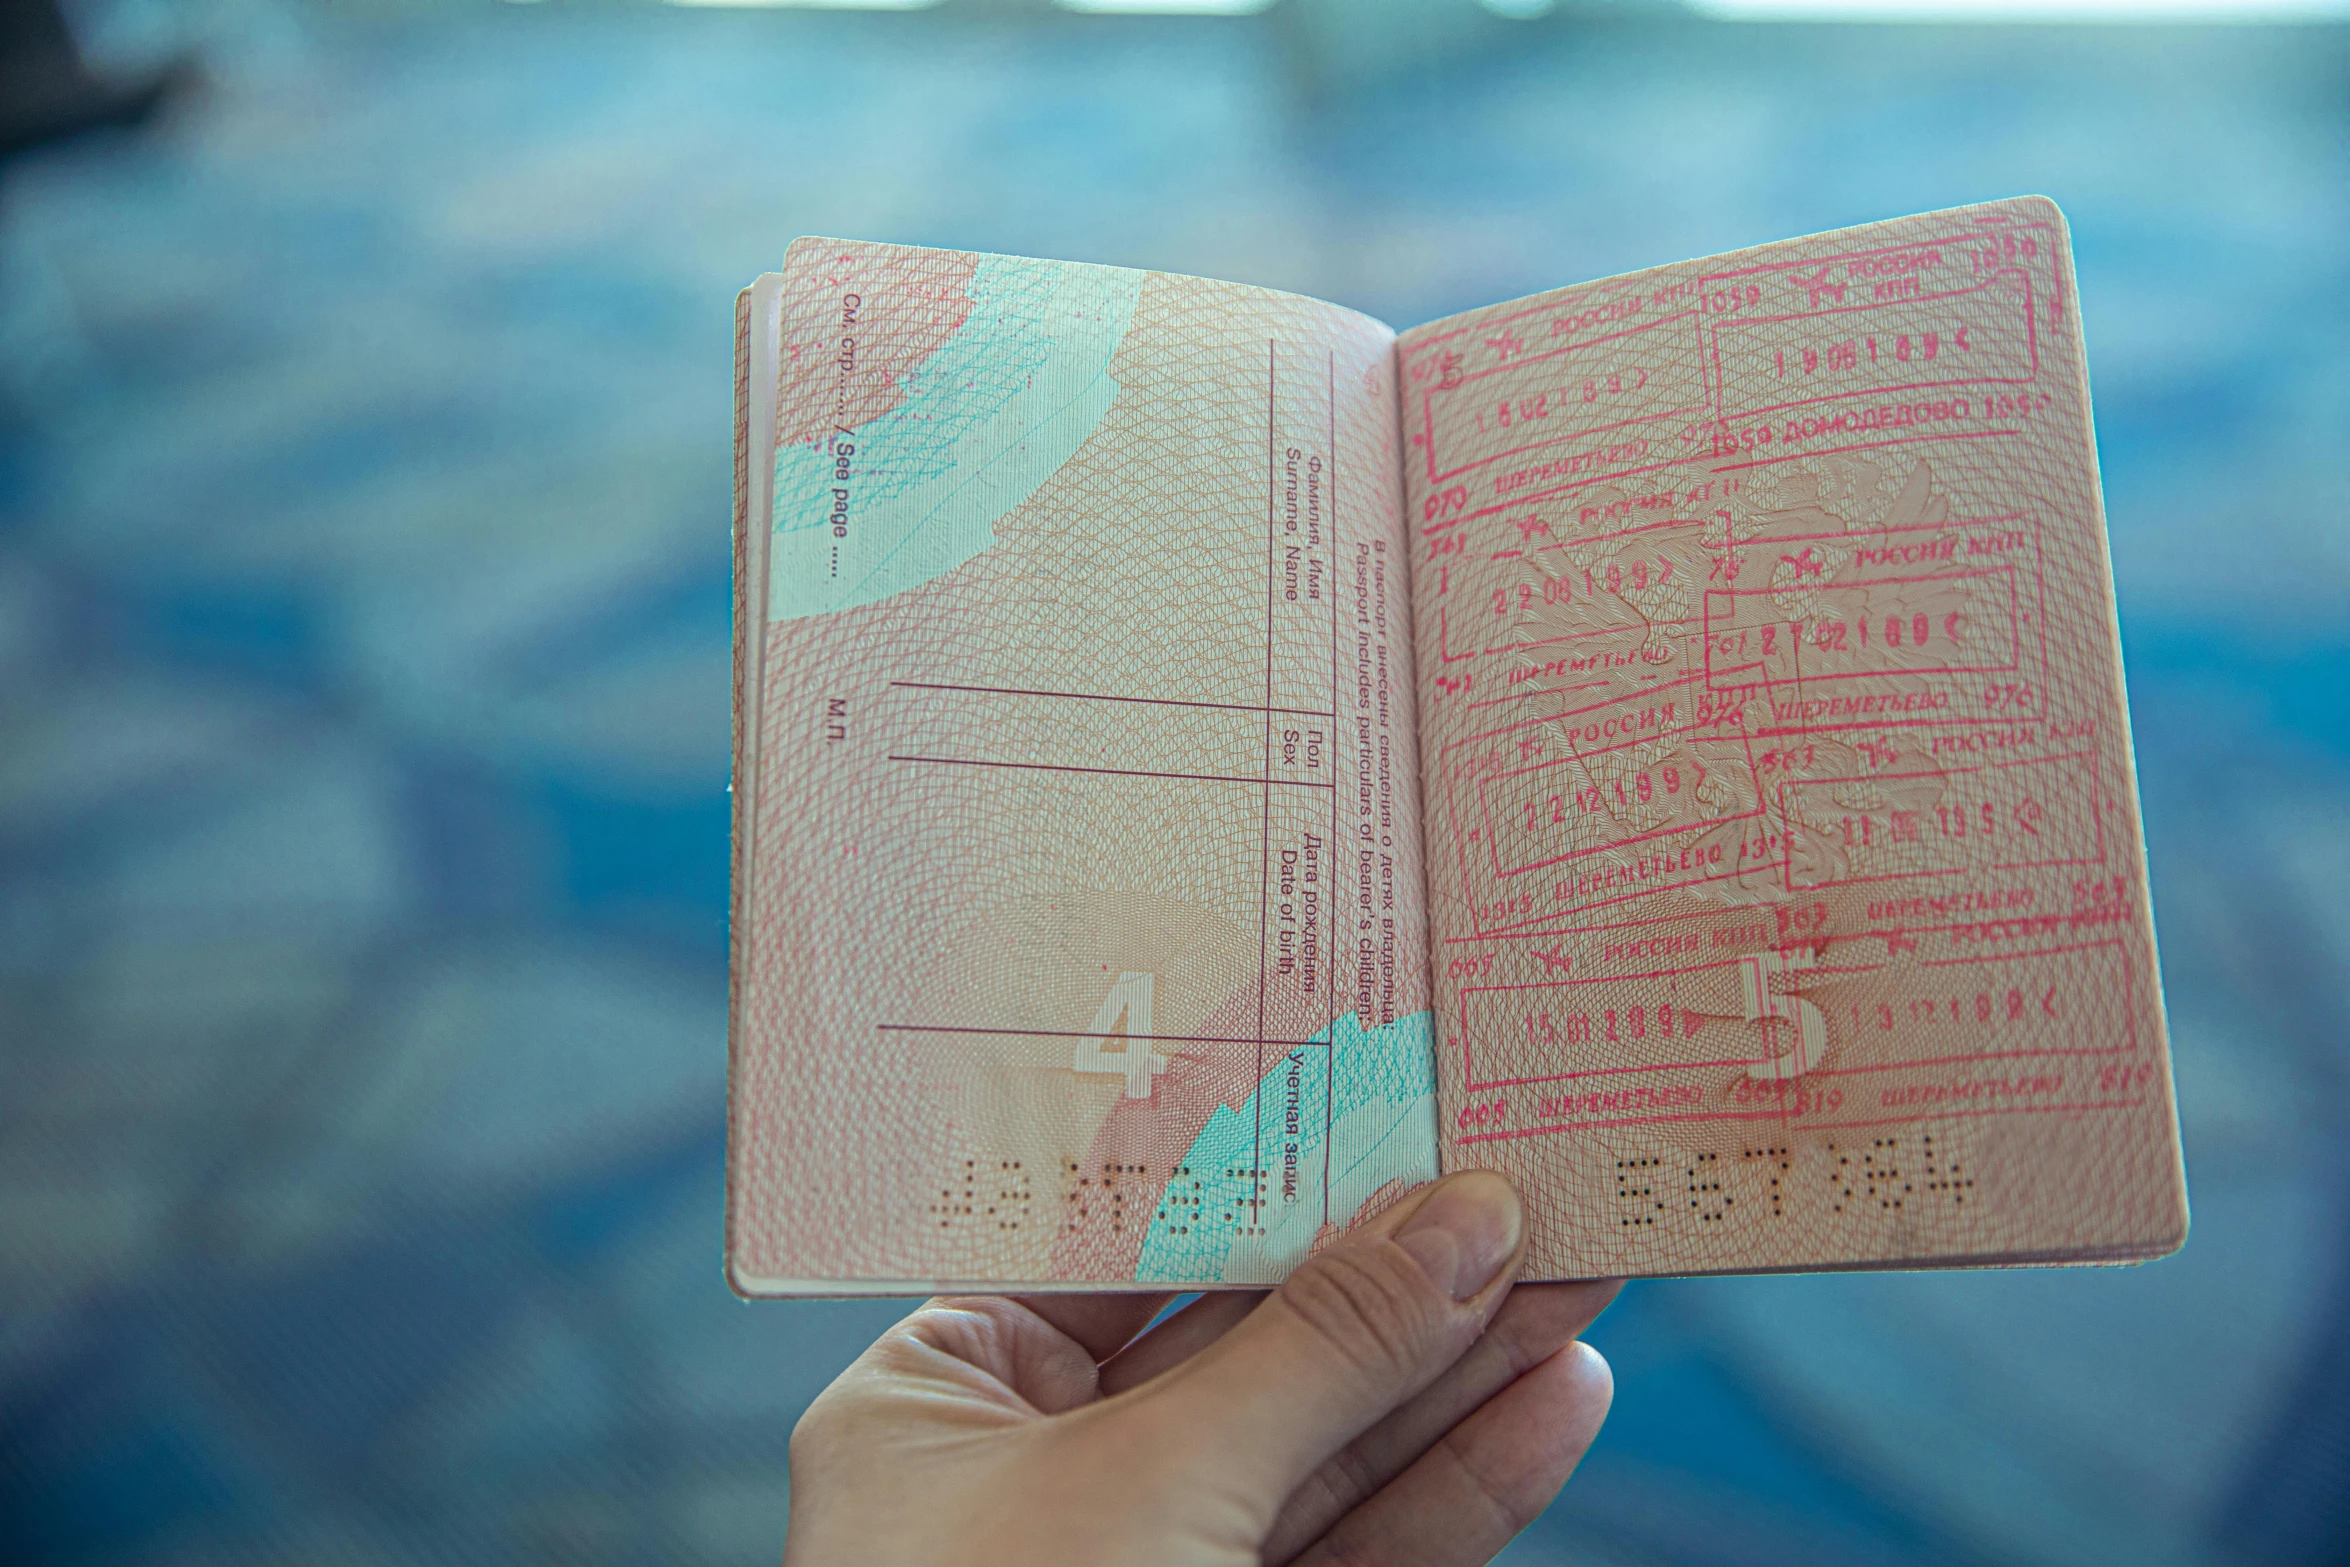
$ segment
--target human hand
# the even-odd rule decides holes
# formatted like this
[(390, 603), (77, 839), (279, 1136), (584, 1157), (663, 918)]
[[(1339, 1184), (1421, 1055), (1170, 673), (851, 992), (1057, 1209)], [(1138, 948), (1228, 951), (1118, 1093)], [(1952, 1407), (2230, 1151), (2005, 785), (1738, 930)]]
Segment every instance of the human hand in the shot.
[(1136, 1339), (1170, 1295), (939, 1297), (890, 1330), (813, 1403), (794, 1432), (787, 1567), (1009, 1567), (1086, 1562), (1141, 1567), (1343, 1562), (1355, 1567), (1484, 1564), (1551, 1501), (1597, 1433), (1613, 1392), (1605, 1361), (1574, 1338), (1613, 1297), (1619, 1281), (1511, 1287), (1525, 1251), (1521, 1206), (1500, 1176), (1470, 1171), (1424, 1188), (1308, 1261), (1277, 1292), (1208, 1294)]

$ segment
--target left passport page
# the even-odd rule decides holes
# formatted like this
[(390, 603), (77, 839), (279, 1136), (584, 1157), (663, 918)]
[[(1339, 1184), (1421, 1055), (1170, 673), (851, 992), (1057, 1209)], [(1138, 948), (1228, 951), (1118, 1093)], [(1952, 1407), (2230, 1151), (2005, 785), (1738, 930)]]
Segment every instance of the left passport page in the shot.
[(1437, 1171), (1411, 654), (1390, 329), (1351, 311), (1255, 288), (1118, 268), (806, 238), (738, 303), (735, 727), (728, 1273), (742, 1294), (1250, 1285), (1278, 1279), (1323, 1241)]

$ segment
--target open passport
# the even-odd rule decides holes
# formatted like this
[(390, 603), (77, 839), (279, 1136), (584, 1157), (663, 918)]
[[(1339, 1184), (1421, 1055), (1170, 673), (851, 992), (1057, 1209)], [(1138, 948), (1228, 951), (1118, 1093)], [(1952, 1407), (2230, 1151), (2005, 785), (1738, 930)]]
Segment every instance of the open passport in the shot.
[(1262, 1286), (1441, 1170), (1501, 1170), (1528, 1204), (1531, 1278), (2137, 1260), (2183, 1243), (2186, 1202), (2073, 270), (2062, 216), (2036, 197), (1907, 218), (1609, 278), (1397, 331), (1346, 309), (1256, 287), (1119, 268), (806, 237), (739, 298), (728, 1276), (743, 1294)]

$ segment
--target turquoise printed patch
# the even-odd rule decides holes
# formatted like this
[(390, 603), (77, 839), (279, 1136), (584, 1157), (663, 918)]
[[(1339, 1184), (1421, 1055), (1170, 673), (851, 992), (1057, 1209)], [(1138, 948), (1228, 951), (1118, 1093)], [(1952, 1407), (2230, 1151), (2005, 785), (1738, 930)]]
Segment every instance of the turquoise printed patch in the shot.
[[(1423, 1010), (1366, 1032), (1350, 1012), (1302, 1046), (1271, 1062), (1253, 1096), (1237, 1109), (1219, 1106), (1169, 1181), (1143, 1247), (1135, 1276), (1139, 1282), (1275, 1283), (1304, 1260), (1325, 1221), (1344, 1227), (1372, 1195), (1393, 1180), (1412, 1185), (1437, 1178), (1438, 1162), (1432, 1015)], [(1262, 1209), (1251, 1209), (1250, 1198), (1261, 1191)]]
[(781, 621), (874, 603), (952, 571), (992, 545), (995, 521), (1025, 501), (1078, 451), (1113, 404), (1119, 389), (1108, 368), (1129, 326), (1146, 272), (1127, 269), (984, 255), (968, 288), (971, 311), (961, 329), (905, 380), (899, 406), (846, 434), (776, 451), (768, 616)]

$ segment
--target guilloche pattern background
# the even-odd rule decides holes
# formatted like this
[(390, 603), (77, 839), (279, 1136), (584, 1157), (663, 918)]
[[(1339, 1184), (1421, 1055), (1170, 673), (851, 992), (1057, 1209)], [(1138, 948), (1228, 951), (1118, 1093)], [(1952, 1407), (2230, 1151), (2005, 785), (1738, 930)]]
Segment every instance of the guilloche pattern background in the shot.
[[(1147, 274), (1107, 374), (1119, 388), (1097, 426), (1028, 496), (993, 519), (986, 549), (868, 605), (791, 618), (754, 582), (738, 604), (757, 619), (757, 756), (743, 768), (746, 880), (739, 886), (728, 1256), (745, 1293), (774, 1293), (782, 1280), (1135, 1281), (1154, 1222), (1196, 1192), (1194, 1281), (1221, 1281), (1230, 1255), (1301, 1211), (1270, 1175), (1279, 1136), (1225, 1170), (1179, 1168), (1219, 1105), (1246, 1107), (1294, 1047), (1327, 1086), (1333, 1063), (1306, 1046), (1342, 1007), (1361, 1006), (1379, 1023), (1426, 1010), (1425, 971), (1355, 1001), (1355, 964), (1334, 961), (1334, 925), (1353, 952), (1358, 780), (1391, 814), (1417, 819), (1409, 707), (1375, 725), (1395, 764), (1365, 767), (1355, 729), (1356, 625), (1389, 662), (1397, 694), (1409, 677), (1402, 582), (1378, 590), (1402, 555), (1383, 327), (1326, 305), (1229, 284)], [(785, 408), (830, 385), (842, 287), (860, 290), (860, 342), (912, 361), (931, 356), (886, 314), (919, 310), (926, 278), (953, 272), (933, 253), (805, 241), (786, 266), (777, 352)], [(1155, 974), (1155, 999), (1127, 1036), (1155, 1034), (1164, 1077), (1138, 1098), (1115, 1073), (1069, 1072), (1070, 1052), (1119, 974)], [(921, 436), (875, 421), (859, 428), (857, 461), (875, 464), (851, 506), (921, 458), (938, 422), (924, 390), (886, 391), (867, 357), (847, 384), (873, 401), (901, 397)], [(1320, 951), (1301, 967), (1277, 865), (1319, 831)], [(1277, 530), (1276, 450), (1313, 454), (1312, 539)], [(1403, 886), (1388, 947), (1423, 948), (1419, 861), (1408, 839), (1385, 856)], [(1293, 603), (1279, 596), (1275, 541), (1295, 537), (1318, 582)], [(1290, 724), (1320, 726), (1312, 762), (1277, 737)], [(824, 698), (841, 701), (840, 740), (826, 738)]]
[[(2187, 1227), (2120, 687), (2068, 240), (2050, 203), (2026, 197), (1789, 240), (1444, 319), (1399, 342), (1415, 430), (1407, 516), (1458, 515), (1420, 529), (1423, 732), (1431, 777), (1431, 915), (1445, 946), (1431, 981), (1444, 1027), (1445, 1167), (1479, 1163), (1508, 1173), (1537, 1217), (1532, 1269), (1576, 1277), (2168, 1253)], [(1577, 381), (1609, 370), (1540, 351), (1614, 295), (1667, 323), (1703, 280), (1713, 408), (1575, 436)], [(1820, 933), (1800, 989), (1819, 1016), (1823, 1056), (1799, 1077), (1812, 1101), (1747, 1096), (1752, 1029), (1730, 999), (1734, 953), (1772, 939), (1806, 917)], [(1969, 802), (1931, 861), (1912, 844), (1839, 845), (1836, 814), (1980, 791), (2032, 799), (2033, 831), (1993, 839)], [(1873, 537), (1891, 545), (1953, 515), (2012, 519), (2013, 531), (1968, 526), (1951, 562), (1869, 588), (1804, 589), (1804, 568), (1840, 585)], [(1990, 887), (2029, 899), (2038, 921), (1973, 924), (1881, 916), (1883, 901)], [(1903, 1091), (1951, 1084), (1953, 1069), (2029, 1080), (2042, 1099), (1905, 1115)], [(1872, 653), (1861, 614), (1844, 653), (1822, 651), (1869, 592), (1888, 605), (1932, 605), (1944, 652), (1886, 619)], [(1989, 991), (1965, 1029), (1918, 1017), (1920, 990), (2020, 983), (1994, 1023)], [(1857, 379), (1922, 383), (1880, 393), (1805, 378), (1801, 344), (1848, 335)], [(1863, 256), (1936, 259), (1917, 281), (1839, 300), (1822, 282), (1862, 276)], [(1747, 662), (1734, 604), (1761, 621), (1815, 616), (1807, 642)], [(1615, 350), (1670, 389), (1665, 409), (1688, 395), (1661, 324)], [(1680, 777), (1666, 764), (1703, 754), (1719, 795), (1676, 820), (1661, 799)], [(2021, 562), (2009, 607), (1969, 597), (1963, 573)], [(2003, 723), (1997, 680), (2028, 677), (2037, 723)], [(1678, 828), (1698, 867), (1677, 885), (1636, 876), (1671, 852)], [(1950, 262), (1993, 239), (1998, 279), (1968, 289)], [(1865, 716), (1871, 701), (1913, 697), (1941, 729)], [(1609, 811), (1603, 780), (1636, 768), (1663, 783)], [(2082, 878), (2111, 874), (2129, 896), (2083, 918)], [(1740, 808), (1771, 793), (1784, 839), (1778, 852)], [(1795, 376), (1737, 385), (1775, 339)], [(2010, 748), (1989, 769), (1957, 747), (1988, 729)], [(1994, 386), (1973, 376), (2013, 376), (2029, 388), (1993, 419)], [(1931, 666), (2004, 663), (2013, 674), (1953, 676)], [(1555, 1012), (1567, 1025), (1531, 1050), (1518, 1043)], [(1510, 798), (1529, 774), (1557, 805)], [(1544, 473), (1598, 475), (1544, 495)], [(1480, 416), (1500, 403), (1520, 410), (1509, 428)], [(1627, 397), (1589, 422), (1647, 411)], [(1685, 1095), (1642, 1106), (1626, 1087)], [(1562, 419), (1539, 394), (1564, 384)], [(1980, 637), (1952, 650), (1962, 620)], [(1651, 574), (1677, 555), (1677, 582)]]
[(1877, 217), (2036, 190), (2057, 198), (2074, 227), (2196, 1224), (2179, 1258), (2120, 1273), (1845, 1276), (1635, 1286), (1592, 1333), (1618, 1370), (1618, 1406), (1592, 1458), (1511, 1562), (2335, 1562), (2350, 1544), (2350, 1212), (2345, 1212), (2343, 981), (2350, 944), (2343, 458), (2350, 364), (2350, 46), (2339, 28), (2137, 31), (1737, 28), (1641, 18), (1510, 27), (1463, 7), (1400, 65), (1290, 2), (1251, 22), (731, 15), (588, 8), (339, 11), (223, 1), (92, 13), (106, 48), (199, 43), (210, 81), (150, 135), (85, 141), (0, 170), (0, 1507), (15, 1557), (38, 1562), (773, 1561), (785, 1512), (784, 1443), (797, 1410), (898, 1308), (734, 1302), (721, 1280), (731, 298), (799, 232), (828, 232), (1200, 272), (1314, 293), (1402, 324), (1565, 282)]

